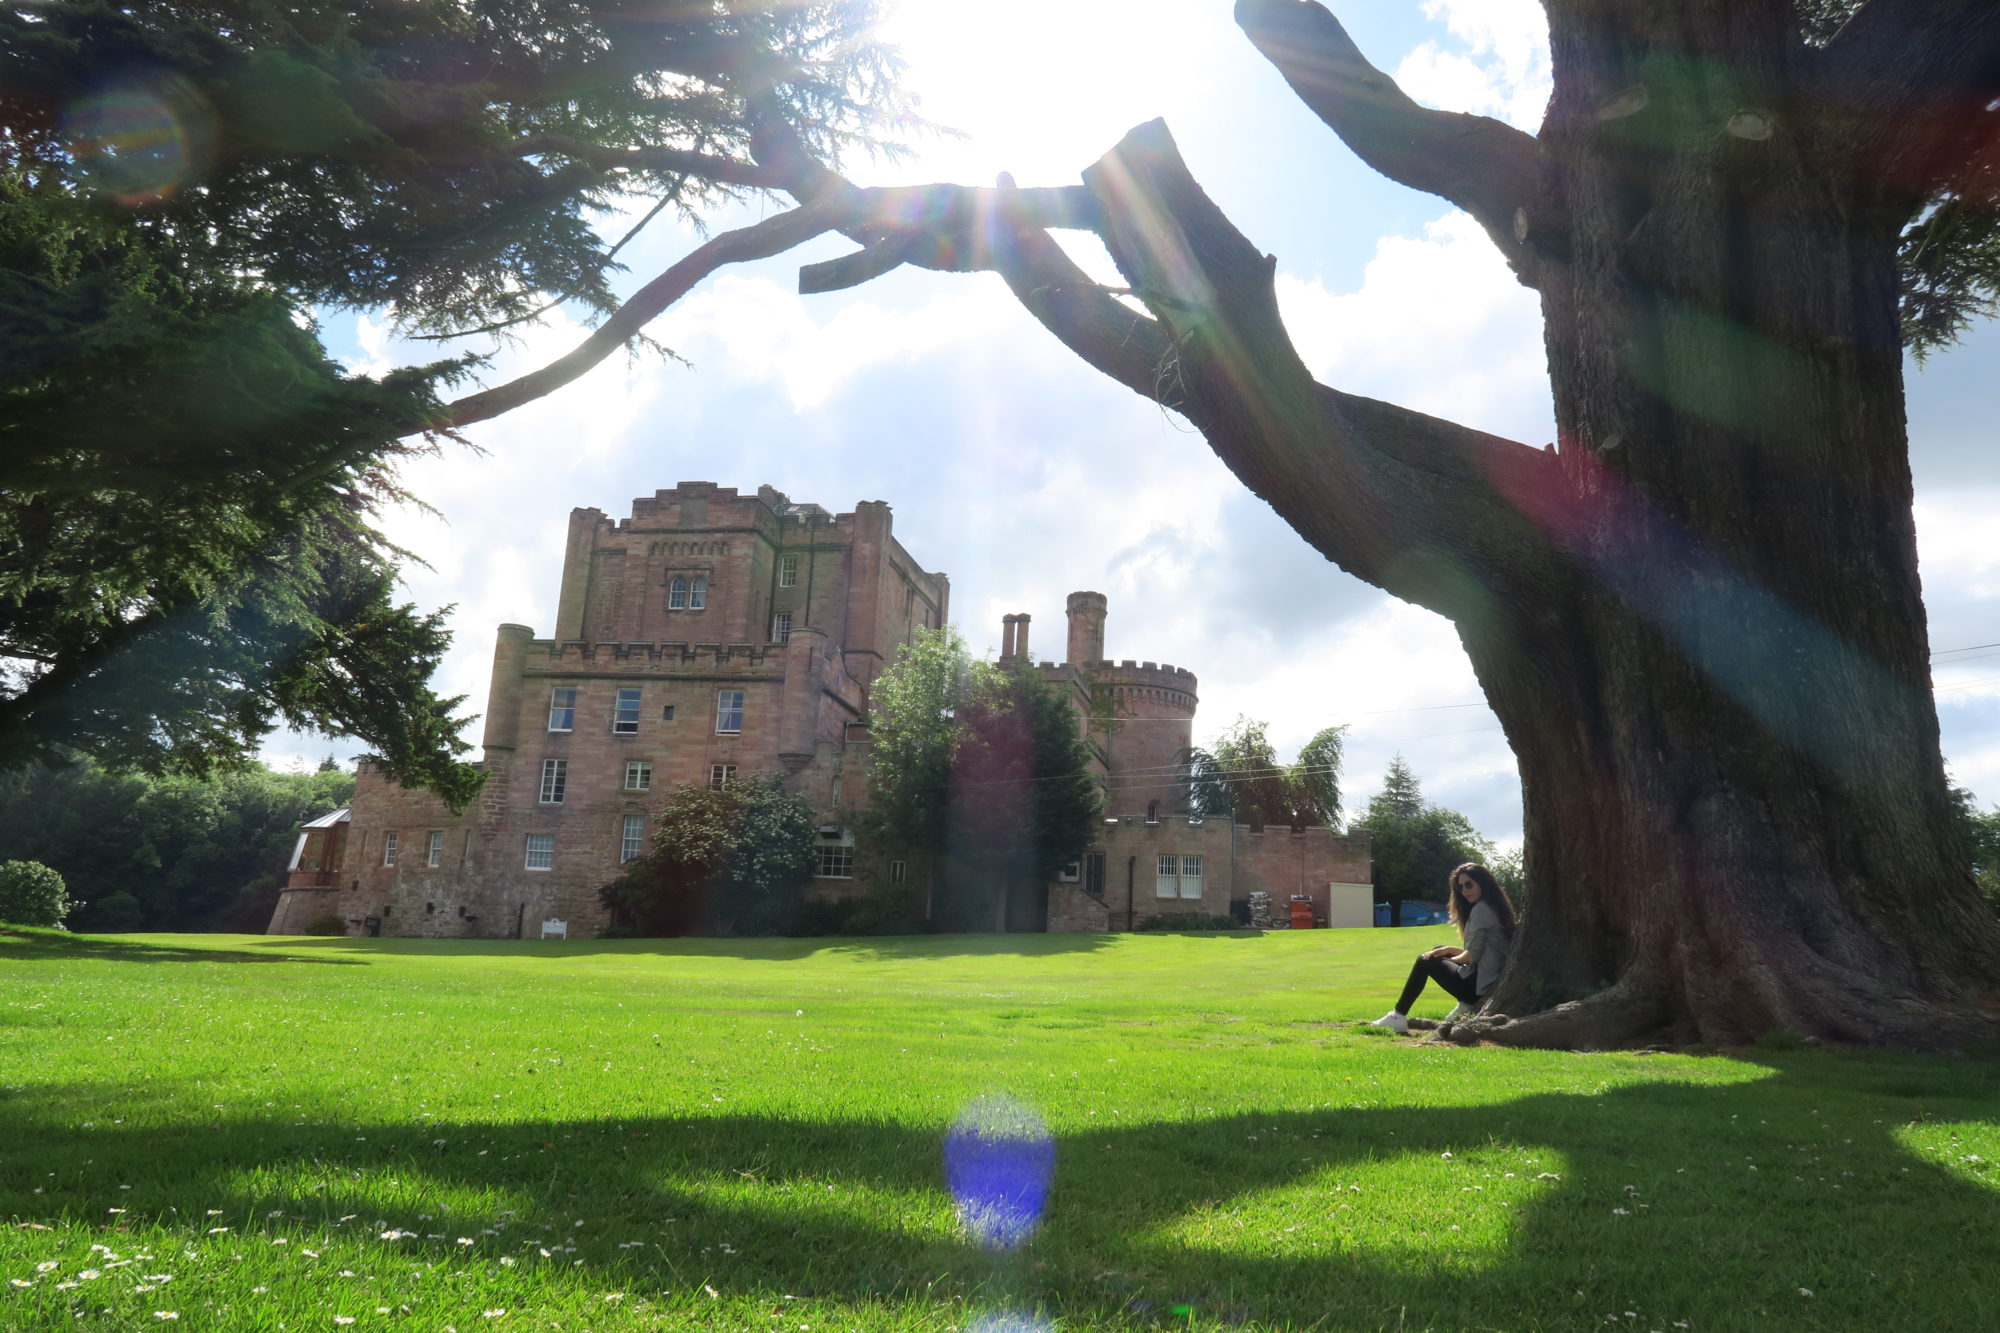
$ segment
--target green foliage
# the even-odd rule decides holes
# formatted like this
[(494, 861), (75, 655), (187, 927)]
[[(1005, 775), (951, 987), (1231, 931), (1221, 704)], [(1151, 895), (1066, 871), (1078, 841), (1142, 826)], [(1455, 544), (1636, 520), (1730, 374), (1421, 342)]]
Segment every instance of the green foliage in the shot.
[(1996, 917), (2000, 917), (2000, 808), (1983, 812), (1978, 809), (1973, 794), (1961, 785), (1948, 781), (1948, 790), (1953, 803), (1954, 823), (1980, 893)]
[(825, 936), (890, 936), (919, 933), (923, 927), (911, 915), (907, 885), (877, 884), (863, 898), (808, 898), (799, 903), (789, 934), (802, 937)]
[(61, 928), (72, 904), (63, 877), (54, 869), (37, 861), (8, 860), (0, 863), (0, 922), (38, 927)]
[(1238, 930), (1244, 929), (1244, 924), (1228, 914), (1212, 914), (1191, 911), (1151, 915), (1139, 918), (1133, 929), (1139, 932), (1172, 932)]
[(326, 354), (305, 312), (314, 307), (388, 309), (402, 325), (438, 331), (528, 320), (566, 300), (607, 311), (616, 245), (595, 232), (594, 216), (642, 197), (692, 216), (754, 175), (749, 148), (758, 117), (782, 117), (825, 160), (910, 128), (890, 53), (868, 38), (877, 0), (649, 7), (522, 0), (345, 0), (302, 6), (255, 0), (129, 5), (82, 1), (0, 7), (0, 550), (0, 770), (83, 751), (119, 768), (200, 775), (243, 760), (276, 723), (364, 739), (399, 782), (430, 787), (459, 809), (477, 792), (481, 775), (459, 761), (466, 718), (427, 684), (448, 642), (441, 620), (393, 599), (397, 553), (373, 526), (399, 461), (436, 443), (402, 441), (442, 421), (440, 390), (470, 369), (466, 358), (370, 376), (350, 375)]
[(971, 660), (955, 631), (948, 627), (918, 634), (876, 681), (871, 691), (871, 808), (865, 825), (872, 838), (886, 845), (949, 855), (967, 874), (950, 875), (933, 907), (941, 917), (970, 923), (988, 920), (978, 904), (951, 899), (984, 893), (994, 881), (1028, 883), (1048, 879), (1087, 848), (1101, 804), (1097, 786), (1090, 776), (1091, 749), (1079, 736), (1076, 709), (1031, 667), (1005, 668)]
[(749, 774), (718, 788), (685, 783), (669, 790), (657, 816), (651, 849), (627, 864), (621, 876), (600, 890), (600, 899), (612, 911), (614, 924), (650, 936), (674, 936), (706, 932), (743, 935), (782, 934), (792, 927), (800, 889), (813, 872), (812, 840), (815, 832), (810, 802), (784, 789), (782, 778)]
[(1525, 915), (1528, 905), (1529, 892), (1525, 876), (1525, 853), (1523, 847), (1504, 852), (1491, 852), (1484, 862), (1504, 891), (1517, 914)]
[(337, 937), (347, 935), (346, 923), (339, 915), (328, 913), (315, 918), (306, 925), (301, 933), (308, 936)]
[(116, 773), (85, 759), (59, 767), (30, 767), (0, 773), (0, 856), (32, 858), (57, 867), (84, 904), (75, 917), (76, 928), (93, 931), (261, 929), (269, 919), (299, 824), (348, 803), (354, 779), (340, 772), (279, 773), (255, 764), (201, 779)]
[(1269, 825), (1338, 828), (1342, 811), (1339, 781), (1345, 727), (1324, 728), (1302, 747), (1295, 764), (1281, 764), (1268, 738), (1267, 724), (1240, 716), (1211, 750), (1191, 748), (1187, 755), (1190, 766), (1192, 812), (1205, 816), (1229, 816), (1258, 830)]
[(1399, 754), (1390, 764), (1383, 789), (1371, 798), (1356, 827), (1370, 833), (1378, 897), (1393, 904), (1409, 899), (1437, 901), (1448, 897), (1448, 875), (1457, 865), (1470, 861), (1488, 862), (1493, 853), (1491, 844), (1477, 833), (1461, 813), (1425, 802), (1418, 779)]

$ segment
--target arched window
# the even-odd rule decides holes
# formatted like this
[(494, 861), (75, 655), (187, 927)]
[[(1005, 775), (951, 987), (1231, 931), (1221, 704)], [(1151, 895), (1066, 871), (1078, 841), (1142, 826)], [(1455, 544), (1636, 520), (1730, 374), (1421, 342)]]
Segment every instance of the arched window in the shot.
[(1149, 802), (1146, 815), (1146, 823), (1155, 824), (1159, 822), (1159, 802), (1156, 800)]
[(688, 600), (688, 609), (704, 609), (708, 584), (706, 579), (702, 577), (697, 577), (692, 580)]
[(687, 605), (688, 583), (684, 577), (675, 576), (670, 582), (667, 607), (671, 610), (685, 609)]

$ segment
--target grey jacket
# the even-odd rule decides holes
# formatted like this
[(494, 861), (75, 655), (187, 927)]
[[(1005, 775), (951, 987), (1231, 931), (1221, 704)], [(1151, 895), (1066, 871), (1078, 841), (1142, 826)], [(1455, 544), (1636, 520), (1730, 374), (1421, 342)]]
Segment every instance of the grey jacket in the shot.
[(1476, 968), (1476, 992), (1483, 997), (1496, 982), (1508, 959), (1510, 941), (1491, 906), (1483, 901), (1473, 904), (1466, 919), (1462, 945), (1466, 953), (1465, 963)]

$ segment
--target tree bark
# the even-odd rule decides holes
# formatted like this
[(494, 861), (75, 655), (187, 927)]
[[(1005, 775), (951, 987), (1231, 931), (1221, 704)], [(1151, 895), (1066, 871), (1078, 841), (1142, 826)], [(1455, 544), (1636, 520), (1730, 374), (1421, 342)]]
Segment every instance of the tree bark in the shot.
[[(1541, 295), (1560, 438), (1540, 451), (1313, 383), (1276, 315), (1273, 267), (1194, 185), (1162, 125), (1141, 126), (1085, 176), (1099, 231), (1146, 314), (1086, 281), (1032, 221), (1008, 228), (1003, 201), (986, 256), (1043, 324), (1106, 375), (1188, 416), (1231, 470), (1317, 548), (1353, 574), (1451, 618), (1521, 765), (1531, 897), (1508, 970), (1482, 1015), (1453, 1034), (1527, 1045), (1602, 1047), (1644, 1038), (1737, 1044), (1779, 1030), (1822, 1041), (1940, 1046), (2000, 1032), (2000, 929), (1981, 908), (1951, 820), (1930, 691), (1902, 398), (1895, 245), (1915, 196), (1874, 169), (1886, 150), (1825, 99), (1826, 59), (1800, 39), (1789, 0), (1549, 0), (1556, 91), (1534, 154), (1506, 146), (1510, 175), (1473, 162), (1411, 162), (1411, 154), (1465, 154), (1509, 134), (1440, 122), (1364, 63), (1317, 3), (1244, 0), (1238, 14), (1336, 132), (1366, 139), (1364, 156), (1400, 178), (1460, 192), (1490, 226), (1524, 163), (1540, 174), (1502, 249)], [(926, 260), (901, 241), (855, 271)]]

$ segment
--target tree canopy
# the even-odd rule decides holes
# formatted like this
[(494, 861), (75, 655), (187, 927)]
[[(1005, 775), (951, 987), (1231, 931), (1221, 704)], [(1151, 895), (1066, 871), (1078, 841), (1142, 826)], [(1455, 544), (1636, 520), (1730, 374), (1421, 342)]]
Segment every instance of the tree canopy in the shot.
[(1432, 803), (1424, 799), (1420, 782), (1400, 753), (1391, 762), (1381, 790), (1372, 796), (1354, 823), (1355, 830), (1369, 833), (1378, 895), (1393, 905), (1405, 900), (1442, 901), (1448, 896), (1448, 876), (1455, 867), (1466, 862), (1488, 862), (1494, 849), (1462, 813)]
[(783, 117), (805, 150), (833, 161), (854, 146), (887, 146), (901, 116), (891, 55), (867, 38), (874, 0), (655, 7), (500, 0), (354, 0), (301, 7), (254, 0), (129, 5), (0, 4), (0, 543), (13, 553), (0, 577), (0, 769), (81, 752), (148, 772), (199, 772), (242, 761), (276, 723), (361, 738), (401, 782), (428, 785), (461, 807), (479, 787), (456, 735), (467, 719), (427, 684), (448, 641), (442, 619), (395, 600), (397, 553), (376, 527), (384, 507), (411, 500), (395, 483), (398, 461), (447, 441), (453, 423), (500, 409), (456, 410), (442, 398), (472, 367), (461, 357), (375, 376), (351, 374), (326, 354), (308, 312), (320, 307), (383, 310), (403, 329), (439, 335), (508, 326), (565, 303), (606, 314), (627, 214), (695, 216), (718, 200), (779, 183), (749, 152), (759, 118)]
[(993, 886), (1045, 881), (1087, 848), (1102, 801), (1091, 772), (1092, 752), (1079, 735), (1077, 709), (1028, 663), (1000, 665), (972, 660), (955, 630), (920, 631), (873, 683), (870, 696), (870, 811), (865, 821), (869, 836), (887, 846), (951, 856), (968, 875), (947, 875), (946, 891), (932, 903), (934, 916), (959, 924), (991, 925), (985, 906)]
[(680, 784), (668, 791), (656, 815), (650, 849), (626, 865), (620, 877), (599, 891), (618, 932), (656, 937), (701, 933), (744, 935), (780, 934), (791, 930), (801, 888), (814, 871), (812, 841), (815, 831), (810, 802), (783, 787), (783, 778), (752, 773), (718, 785)]
[(1342, 811), (1339, 778), (1345, 727), (1322, 728), (1301, 749), (1295, 763), (1281, 764), (1268, 737), (1268, 724), (1240, 716), (1211, 748), (1193, 747), (1189, 752), (1192, 811), (1202, 816), (1226, 816), (1261, 830), (1267, 823), (1296, 828), (1315, 826), (1339, 830)]

